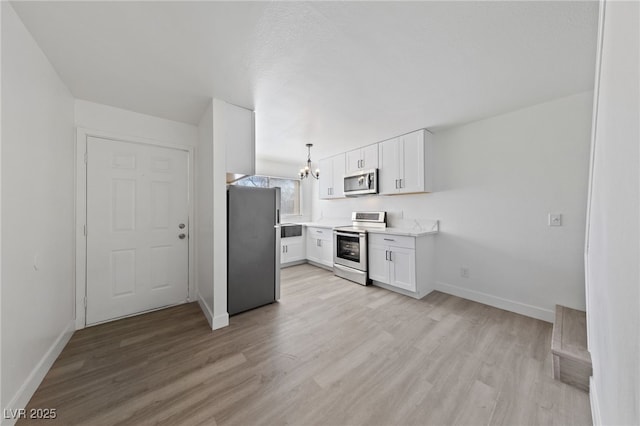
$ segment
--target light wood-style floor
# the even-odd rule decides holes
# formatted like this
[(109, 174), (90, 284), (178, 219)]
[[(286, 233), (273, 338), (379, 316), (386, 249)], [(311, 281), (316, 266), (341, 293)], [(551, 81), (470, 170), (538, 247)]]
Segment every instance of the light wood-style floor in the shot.
[(589, 399), (586, 393), (552, 379), (550, 347), (551, 324), (436, 292), (419, 301), (374, 287), (361, 287), (308, 264), (282, 270), (282, 300), (278, 303), (232, 317), (230, 326), (212, 333), (197, 304), (189, 304), (77, 331), (31, 400), (28, 408), (57, 408), (58, 418), (45, 424), (113, 425), (117, 424), (216, 425), (453, 425), (552, 425), (591, 424)]

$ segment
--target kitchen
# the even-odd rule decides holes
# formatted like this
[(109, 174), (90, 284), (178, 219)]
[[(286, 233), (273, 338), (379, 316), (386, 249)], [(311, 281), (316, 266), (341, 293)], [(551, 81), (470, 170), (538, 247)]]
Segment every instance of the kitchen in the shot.
[[(610, 144), (593, 145), (592, 137), (611, 140), (610, 127), (593, 125), (595, 104), (603, 121), (627, 119), (597, 97), (627, 105), (623, 93), (633, 93), (634, 78), (610, 78), (618, 69), (634, 69), (633, 55), (616, 55), (608, 40), (631, 40), (638, 25), (624, 20), (635, 13), (634, 4), (542, 2), (538, 3), (208, 3), (4, 3), (2, 7), (2, 366), (2, 408), (24, 408), (44, 378), (39, 394), (69, 371), (78, 379), (96, 366), (91, 359), (117, 363), (121, 355), (88, 356), (83, 362), (64, 355), (100, 330), (121, 330), (120, 351), (150, 349), (152, 358), (179, 352), (151, 329), (127, 336), (127, 326), (146, 316), (169, 327), (194, 324), (208, 332), (194, 339), (212, 344), (189, 357), (216, 377), (210, 388), (253, 403), (254, 415), (270, 403), (260, 384), (283, 384), (283, 393), (276, 393), (284, 418), (269, 410), (272, 422), (311, 420), (325, 411), (325, 421), (362, 423), (368, 414), (366, 400), (339, 399), (344, 393), (388, 381), (384, 391), (363, 393), (384, 406), (383, 395), (407, 384), (416, 394), (398, 393), (413, 410), (395, 420), (418, 421), (418, 415), (443, 423), (461, 422), (475, 408), (493, 406), (486, 420), (517, 422), (519, 405), (531, 401), (543, 410), (561, 410), (551, 397), (565, 391), (576, 410), (611, 423), (632, 423), (635, 386), (626, 376), (629, 338), (619, 324), (632, 310), (628, 275), (607, 283), (600, 274), (628, 270), (603, 262), (602, 246), (625, 262), (634, 252), (610, 228), (632, 221), (614, 219), (635, 209), (613, 208), (634, 200), (615, 185), (606, 185), (635, 153), (621, 143), (619, 167), (609, 167)], [(229, 317), (228, 265), (241, 259), (228, 248), (227, 173), (255, 176), (289, 194), (278, 222), (303, 225), (272, 230), (283, 286), (280, 302)], [(588, 325), (596, 388), (579, 395), (552, 380), (549, 343), (557, 305), (591, 312)], [(94, 388), (73, 398), (87, 399), (107, 411), (83, 414), (94, 420), (137, 418), (136, 407), (122, 398), (142, 391), (145, 400), (158, 396), (145, 387), (145, 369), (124, 367), (113, 381), (129, 385), (107, 397)], [(489, 336), (500, 336), (493, 348), (506, 348), (516, 370), (521, 366), (510, 348), (524, 348), (531, 381), (554, 389), (535, 401), (522, 386), (510, 393), (513, 377), (485, 371), (499, 355), (488, 343)], [(140, 214), (148, 214), (165, 240), (139, 241), (140, 250), (101, 246), (102, 223), (122, 234), (135, 231)], [(167, 408), (179, 403), (181, 390), (196, 404), (206, 396), (187, 386), (199, 370), (182, 363), (154, 376), (167, 396)], [(136, 289), (137, 266), (151, 271), (147, 294), (165, 294), (155, 306), (176, 306), (141, 316), (105, 322), (155, 308)], [(98, 280), (103, 288), (113, 287), (112, 301), (130, 298), (134, 311), (107, 310), (96, 316)], [(231, 404), (194, 411), (222, 423), (246, 417)], [(386, 361), (397, 359), (412, 367), (396, 382)], [(348, 401), (358, 406), (351, 419), (339, 417)], [(451, 401), (473, 401), (456, 417)], [(612, 327), (613, 346), (602, 344), (606, 324)], [(344, 189), (359, 191), (376, 185), (374, 193), (343, 196)], [(108, 400), (124, 404), (121, 412), (108, 411)], [(137, 192), (158, 204), (137, 205)], [(611, 395), (622, 401), (623, 410), (612, 410)], [(246, 366), (247, 376), (226, 374)], [(300, 179), (300, 168), (308, 165), (310, 176)], [(374, 382), (355, 379), (365, 371)], [(289, 399), (300, 403), (299, 411), (285, 403)], [(169, 278), (178, 265), (182, 279)], [(276, 343), (274, 358), (263, 358)], [(603, 379), (606, 368), (616, 385)], [(187, 349), (194, 342), (176, 339)], [(170, 311), (182, 321), (171, 324)], [(441, 405), (428, 405), (444, 394)], [(593, 243), (585, 255), (585, 239)]]

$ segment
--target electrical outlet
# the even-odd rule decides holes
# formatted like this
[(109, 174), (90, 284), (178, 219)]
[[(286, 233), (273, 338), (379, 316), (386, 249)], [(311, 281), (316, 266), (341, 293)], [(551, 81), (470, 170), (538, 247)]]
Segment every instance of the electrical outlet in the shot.
[(463, 278), (469, 278), (469, 268), (467, 267), (461, 267), (460, 270), (460, 276)]
[(549, 213), (548, 216), (548, 226), (562, 226), (562, 214), (556, 213)]

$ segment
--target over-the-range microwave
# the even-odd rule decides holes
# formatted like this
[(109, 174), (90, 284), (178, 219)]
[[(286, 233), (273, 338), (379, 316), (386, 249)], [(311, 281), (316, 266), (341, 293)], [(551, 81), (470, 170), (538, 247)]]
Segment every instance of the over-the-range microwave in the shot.
[(354, 196), (378, 193), (378, 172), (376, 168), (364, 171), (360, 171), (344, 176), (344, 192), (345, 196)]

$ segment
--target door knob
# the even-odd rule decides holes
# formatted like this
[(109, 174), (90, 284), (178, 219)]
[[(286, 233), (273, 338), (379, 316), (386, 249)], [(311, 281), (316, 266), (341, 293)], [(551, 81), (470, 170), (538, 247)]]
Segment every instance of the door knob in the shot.
[(178, 225), (179, 229), (183, 229), (185, 228), (185, 224), (183, 223), (181, 223)]
[(183, 239), (187, 236), (183, 233), (178, 235), (179, 239)]

